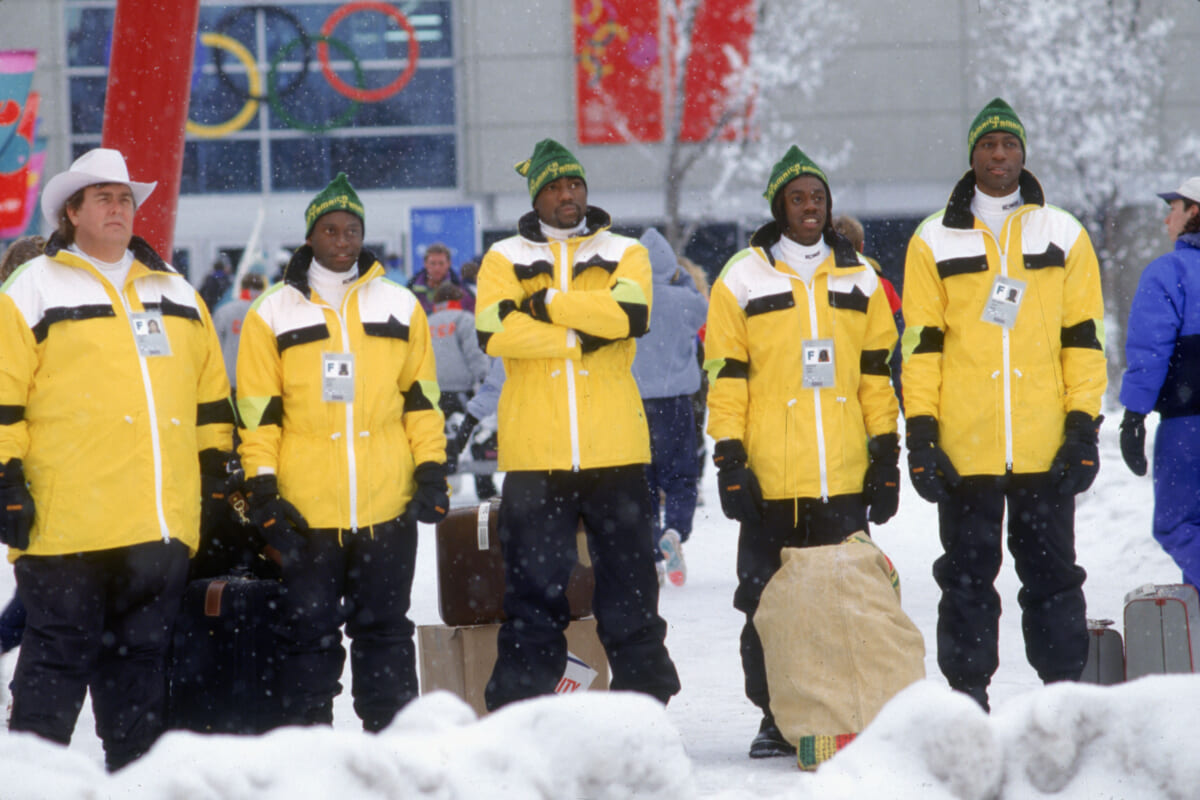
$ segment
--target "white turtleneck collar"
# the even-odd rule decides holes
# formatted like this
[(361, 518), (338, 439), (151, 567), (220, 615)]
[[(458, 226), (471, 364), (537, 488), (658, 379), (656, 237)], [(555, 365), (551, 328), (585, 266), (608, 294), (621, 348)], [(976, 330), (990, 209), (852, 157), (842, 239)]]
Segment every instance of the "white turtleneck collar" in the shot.
[(804, 245), (783, 235), (778, 242), (771, 249), (772, 255), (778, 260), (786, 263), (807, 285), (811, 282), (817, 268), (828, 256), (831, 249), (822, 236), (814, 245)]
[(539, 218), (539, 224), (542, 234), (549, 240), (556, 240), (563, 241), (575, 236), (579, 236), (585, 232), (587, 227), (586, 217), (575, 226), (569, 229), (558, 228), (550, 225)]
[(1010, 214), (1023, 204), (1019, 188), (1009, 195), (1002, 197), (995, 197), (976, 190), (971, 205), (971, 212), (988, 227), (998, 239), (1005, 221)]
[(119, 261), (113, 262), (103, 261), (83, 251), (75, 242), (68, 246), (68, 251), (83, 258), (93, 265), (107, 279), (119, 290), (123, 288), (125, 281), (132, 266), (134, 258), (132, 252), (126, 248), (124, 255)]
[(311, 262), (308, 273), (309, 285), (324, 300), (336, 309), (340, 309), (346, 293), (349, 287), (359, 276), (357, 268), (353, 267), (345, 272), (335, 272), (323, 266), (314, 258)]

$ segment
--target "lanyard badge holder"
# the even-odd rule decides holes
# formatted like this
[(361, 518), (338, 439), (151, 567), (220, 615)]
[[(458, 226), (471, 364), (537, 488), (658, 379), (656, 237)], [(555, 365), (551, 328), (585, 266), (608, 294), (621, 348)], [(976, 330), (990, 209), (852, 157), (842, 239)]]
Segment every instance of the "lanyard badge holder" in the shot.
[(836, 380), (834, 340), (829, 338), (826, 339), (811, 339), (802, 341), (802, 384), (804, 388), (816, 389), (831, 388), (835, 386)]
[(1014, 328), (1026, 287), (1026, 282), (1001, 275), (996, 277), (981, 317), (982, 321), (998, 325), (1007, 329)]
[(352, 403), (354, 399), (355, 383), (354, 377), (355, 367), (355, 357), (353, 353), (322, 353), (322, 399), (326, 402), (337, 402)]
[(154, 357), (171, 356), (171, 351), (161, 311), (132, 312), (130, 319), (137, 348), (139, 355), (143, 357)]

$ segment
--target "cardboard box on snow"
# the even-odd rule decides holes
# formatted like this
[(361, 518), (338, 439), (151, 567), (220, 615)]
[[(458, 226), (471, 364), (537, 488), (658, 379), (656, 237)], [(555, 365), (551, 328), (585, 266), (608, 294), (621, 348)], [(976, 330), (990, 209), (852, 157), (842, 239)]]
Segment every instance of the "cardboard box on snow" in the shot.
[[(420, 663), (420, 690), (423, 695), (439, 689), (450, 691), (463, 699), (481, 716), (487, 713), (483, 694), (497, 658), (497, 635), (501, 624), (454, 627), (439, 624), (417, 626)], [(609, 683), (609, 670), (604, 650), (598, 638), (595, 618), (572, 620), (566, 630), (568, 657), (567, 669), (556, 690), (561, 693), (584, 689), (605, 690)]]

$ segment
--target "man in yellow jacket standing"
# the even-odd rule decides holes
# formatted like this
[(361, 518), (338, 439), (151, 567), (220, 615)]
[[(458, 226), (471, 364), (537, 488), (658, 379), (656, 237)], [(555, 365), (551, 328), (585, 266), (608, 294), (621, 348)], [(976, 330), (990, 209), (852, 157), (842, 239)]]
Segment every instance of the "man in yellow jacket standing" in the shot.
[(794, 145), (772, 169), (765, 194), (774, 219), (752, 234), (749, 248), (733, 255), (712, 288), (707, 326), (705, 368), (709, 375), (708, 409), (722, 508), (727, 517), (740, 522), (734, 606), (747, 616), (740, 640), (746, 695), (764, 714), (748, 753), (754, 758), (794, 755), (795, 750), (782, 735), (772, 717), (762, 644), (752, 621), (766, 584), (780, 568), (783, 548), (833, 545), (873, 523), (884, 524), (897, 510), (899, 485), (898, 403), (889, 382), (888, 358), (898, 339), (887, 298), (876, 272), (832, 226), (832, 198), (825, 173)]
[(910, 476), (921, 497), (937, 504), (944, 555), (935, 562), (934, 575), (942, 591), (938, 625), (938, 663), (949, 684), (988, 708), (987, 687), (998, 665), (1000, 599), (993, 586), (1002, 561), (1002, 523), (1007, 507), (1009, 548), (1022, 586), (1019, 596), (1028, 659), (1044, 682), (1078, 679), (1086, 660), (1085, 571), (1076, 564), (1074, 537), (1075, 496), (1089, 487), (1099, 468), (1097, 441), (1101, 400), (1106, 386), (1102, 297), (1098, 263), (1087, 232), (1071, 214), (1047, 204), (1040, 182), (1025, 168), (1026, 131), (1013, 109), (996, 97), (975, 118), (966, 137), (971, 168), (954, 188), (946, 208), (923, 221), (909, 243), (904, 286), (904, 384)]
[(354, 708), (366, 731), (379, 732), (418, 691), (413, 624), (408, 617), (417, 546), (417, 522), (436, 523), (448, 512), (444, 435), (434, 356), (426, 316), (412, 292), (384, 278), (382, 265), (363, 246), (364, 208), (345, 175), (340, 173), (305, 209), (306, 241), (285, 268), (283, 281), (267, 290), (250, 309), (243, 325), (237, 368), (242, 458), (251, 517), (267, 542), (281, 554), (283, 590), (277, 626), (283, 648), (278, 690), (288, 724), (331, 724), (333, 699), (339, 691), (345, 656), (339, 629), (343, 622), (350, 637)]
[(187, 576), (189, 552), (198, 547), (201, 512), (201, 472), (220, 481), (232, 444), (233, 414), (218, 341), (205, 305), (189, 283), (132, 232), (135, 213), (156, 185), (131, 181), (122, 154), (97, 147), (47, 182), (41, 201), (44, 217), (58, 224), (42, 255), (18, 269), (0, 289), (0, 536), (15, 563), (18, 593), (29, 615), (14, 679), (11, 731), (28, 731), (61, 744), (68, 744), (86, 693), (90, 692), (108, 769), (118, 769), (147, 751), (163, 729), (165, 713), (165, 655)]
[(564, 590), (576, 556), (576, 531), (582, 518), (595, 571), (594, 615), (612, 672), (611, 689), (641, 691), (665, 702), (680, 689), (678, 676), (664, 644), (666, 625), (657, 612), (658, 590), (649, 492), (644, 469), (650, 458), (648, 427), (631, 367), (638, 337), (647, 331), (651, 298), (651, 270), (646, 249), (635, 240), (611, 233), (608, 213), (588, 205), (584, 168), (561, 144), (546, 138), (516, 170), (526, 178), (534, 209), (519, 220), (518, 234), (492, 245), (479, 272), (476, 327), (481, 346), (489, 355), (503, 357), (507, 376), (498, 405), (499, 469), (506, 474), (499, 524), (507, 577), (504, 607), (508, 618), (498, 635), (498, 658), (484, 697), (489, 709), (554, 690), (568, 662), (564, 631), (570, 615)]

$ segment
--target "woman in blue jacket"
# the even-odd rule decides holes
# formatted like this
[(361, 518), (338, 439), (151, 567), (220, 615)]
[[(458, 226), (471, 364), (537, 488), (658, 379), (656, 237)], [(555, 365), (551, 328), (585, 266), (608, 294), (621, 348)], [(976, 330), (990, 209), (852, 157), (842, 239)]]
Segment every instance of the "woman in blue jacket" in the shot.
[(1146, 474), (1144, 417), (1152, 410), (1160, 412), (1160, 422), (1154, 445), (1154, 537), (1182, 569), (1185, 582), (1200, 587), (1200, 351), (1200, 176), (1188, 178), (1176, 191), (1159, 194), (1170, 206), (1164, 223), (1175, 250), (1152, 261), (1141, 275), (1127, 325), (1126, 366), (1119, 397), (1126, 409), (1121, 426), (1121, 448), (1124, 461), (1137, 476)]

